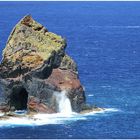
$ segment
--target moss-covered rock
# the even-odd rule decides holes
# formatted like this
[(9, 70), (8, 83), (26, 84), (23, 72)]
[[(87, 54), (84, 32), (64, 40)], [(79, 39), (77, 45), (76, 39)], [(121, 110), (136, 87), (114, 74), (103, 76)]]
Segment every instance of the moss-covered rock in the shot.
[(67, 70), (72, 70), (73, 72), (77, 72), (77, 68), (76, 63), (72, 60), (70, 56), (66, 55), (65, 55), (62, 60), (60, 67), (60, 69)]
[[(6, 48), (4, 49), (3, 54), (2, 66), (5, 66), (9, 68), (4, 74), (3, 76), (8, 77), (15, 77), (20, 74), (19, 72), (23, 74), (28, 71), (40, 68), (43, 66), (44, 62), (48, 62), (52, 59), (61, 59), (64, 55), (64, 48), (66, 47), (66, 43), (64, 39), (60, 36), (50, 32), (42, 25), (36, 22), (30, 15), (26, 16), (16, 25), (11, 33), (9, 38), (7, 42)], [(54, 66), (52, 65), (56, 65), (58, 66), (61, 60), (55, 64), (56, 63), (50, 65)], [(17, 69), (20, 69), (18, 72)]]

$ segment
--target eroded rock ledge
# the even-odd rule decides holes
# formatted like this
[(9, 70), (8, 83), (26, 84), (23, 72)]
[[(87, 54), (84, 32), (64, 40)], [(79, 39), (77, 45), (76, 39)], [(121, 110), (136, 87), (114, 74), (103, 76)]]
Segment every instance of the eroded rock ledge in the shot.
[(3, 51), (3, 58), (0, 67), (0, 80), (1, 88), (2, 92), (0, 92), (0, 110), (4, 112), (17, 110), (28, 109), (28, 111), (40, 112), (47, 113), (53, 113), (58, 111), (58, 104), (56, 101), (56, 94), (61, 94), (61, 91), (66, 90), (67, 95), (71, 102), (72, 107), (73, 111), (77, 112), (81, 112), (83, 107), (86, 106), (85, 101), (85, 94), (82, 86), (79, 80), (78, 75), (76, 63), (65, 53), (65, 49), (67, 45), (65, 39), (60, 36), (50, 32), (42, 25), (38, 23), (29, 15), (23, 18), (14, 28), (10, 35), (5, 48)]

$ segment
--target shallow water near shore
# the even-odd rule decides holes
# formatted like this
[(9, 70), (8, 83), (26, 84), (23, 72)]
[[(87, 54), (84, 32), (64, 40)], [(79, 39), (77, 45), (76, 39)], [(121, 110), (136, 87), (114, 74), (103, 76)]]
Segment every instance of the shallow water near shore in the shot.
[[(67, 117), (56, 114), (50, 117), (50, 116), (39, 115), (35, 117), (42, 118), (37, 121), (30, 121), (26, 118), (22, 119), (16, 118), (12, 120), (0, 122), (0, 138), (69, 138), (123, 138), (140, 138), (140, 69), (140, 2), (28, 2), (0, 2), (0, 49), (1, 54), (5, 46), (8, 36), (15, 25), (21, 18), (27, 14), (32, 14), (33, 18), (47, 27), (48, 30), (66, 37), (68, 45), (67, 50), (68, 54), (75, 60), (78, 65), (79, 74), (81, 82), (85, 87), (87, 102), (102, 108), (108, 108), (110, 110), (100, 113), (93, 113), (85, 115), (74, 115)], [(111, 111), (113, 107), (116, 111)]]

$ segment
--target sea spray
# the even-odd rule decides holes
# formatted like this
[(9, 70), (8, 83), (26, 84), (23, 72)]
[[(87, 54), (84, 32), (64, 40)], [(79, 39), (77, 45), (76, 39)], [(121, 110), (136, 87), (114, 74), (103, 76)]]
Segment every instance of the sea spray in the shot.
[(71, 114), (72, 114), (72, 109), (70, 100), (66, 95), (67, 91), (63, 91), (60, 93), (55, 93), (56, 99), (58, 106), (58, 112), (64, 114), (68, 115)]
[(101, 111), (94, 111), (89, 113), (83, 114), (74, 113), (70, 115), (66, 115), (61, 113), (49, 114), (37, 114), (32, 116), (16, 117), (9, 117), (9, 118), (5, 120), (5, 119), (0, 120), (0, 127), (10, 127), (15, 126), (13, 127), (18, 126), (35, 126), (51, 124), (61, 124), (70, 123), (74, 121), (81, 120), (85, 120), (89, 118), (89, 116), (93, 116), (103, 114), (105, 113), (106, 114), (114, 112), (122, 111), (121, 110), (114, 108), (105, 108), (105, 110)]

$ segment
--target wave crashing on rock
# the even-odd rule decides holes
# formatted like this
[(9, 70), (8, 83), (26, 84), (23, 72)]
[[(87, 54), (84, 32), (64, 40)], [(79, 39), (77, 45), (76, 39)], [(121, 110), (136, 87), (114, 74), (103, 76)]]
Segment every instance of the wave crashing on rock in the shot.
[(80, 82), (77, 69), (77, 65), (71, 57), (66, 54), (65, 49), (67, 45), (66, 40), (62, 37), (53, 33), (48, 31), (44, 26), (38, 23), (29, 15), (28, 15), (21, 19), (17, 24), (12, 31), (9, 37), (5, 48), (3, 51), (3, 56), (2, 61), (0, 65), (0, 84), (2, 91), (0, 94), (0, 112), (6, 112), (18, 110), (27, 110), (28, 112), (47, 113), (55, 113), (59, 112), (57, 98), (56, 94), (61, 94), (66, 91), (64, 96), (68, 97), (67, 103), (71, 104), (71, 110), (75, 112), (81, 112), (86, 104), (85, 93), (83, 87)]

